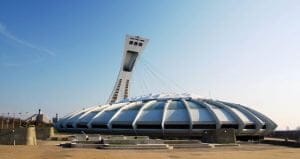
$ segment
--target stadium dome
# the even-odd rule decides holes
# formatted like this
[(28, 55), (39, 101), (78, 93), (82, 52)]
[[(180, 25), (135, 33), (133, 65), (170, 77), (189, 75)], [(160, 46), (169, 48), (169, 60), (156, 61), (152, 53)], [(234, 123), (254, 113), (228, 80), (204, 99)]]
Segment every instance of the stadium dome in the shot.
[(189, 94), (158, 94), (154, 95), (150, 95), (133, 98), (126, 98), (116, 103), (92, 107), (68, 115), (59, 120), (55, 126), (59, 131), (72, 132), (78, 132), (82, 131), (86, 132), (95, 133), (124, 134), (155, 136), (201, 136), (206, 130), (231, 129), (236, 129), (236, 136), (263, 136), (273, 131), (277, 126), (271, 119), (257, 111), (242, 105), (217, 100), (205, 99), (195, 95)]
[(122, 62), (118, 76), (113, 89), (106, 105), (97, 106), (82, 110), (68, 115), (58, 121), (55, 126), (59, 131), (70, 132), (79, 132), (83, 131), (89, 133), (96, 133), (141, 135), (165, 137), (177, 136), (184, 137), (201, 136), (209, 130), (234, 129), (236, 136), (263, 136), (273, 131), (277, 125), (267, 117), (257, 111), (241, 105), (217, 100), (205, 99), (195, 95), (187, 94), (164, 94), (148, 95), (134, 98), (130, 98), (130, 91), (131, 79), (136, 62), (139, 58), (148, 43), (149, 39), (143, 38), (139, 36), (134, 36), (126, 35)]

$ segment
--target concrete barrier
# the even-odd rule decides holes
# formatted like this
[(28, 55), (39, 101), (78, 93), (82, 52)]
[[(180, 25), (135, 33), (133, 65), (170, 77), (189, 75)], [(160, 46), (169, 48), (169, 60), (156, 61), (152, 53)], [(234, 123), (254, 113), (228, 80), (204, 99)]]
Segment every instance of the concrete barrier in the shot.
[(219, 130), (212, 130), (204, 132), (203, 137), (202, 135), (201, 141), (205, 143), (223, 143), (221, 144), (230, 143), (236, 143), (235, 129), (221, 129)]
[(266, 137), (277, 138), (278, 138), (290, 140), (299, 140), (300, 138), (300, 130), (287, 130), (285, 131), (275, 131), (273, 132), (269, 135)]
[(37, 145), (36, 138), (36, 134), (35, 127), (27, 127), (29, 128), (25, 128), (7, 129), (1, 129), (0, 132), (0, 144), (7, 145)]
[(40, 140), (44, 140), (50, 138), (54, 136), (54, 128), (52, 127), (36, 127), (36, 138)]
[(267, 138), (261, 142), (263, 143), (275, 145), (285, 146), (292, 147), (298, 147), (298, 148), (300, 147), (300, 143), (295, 140), (287, 140), (275, 138)]

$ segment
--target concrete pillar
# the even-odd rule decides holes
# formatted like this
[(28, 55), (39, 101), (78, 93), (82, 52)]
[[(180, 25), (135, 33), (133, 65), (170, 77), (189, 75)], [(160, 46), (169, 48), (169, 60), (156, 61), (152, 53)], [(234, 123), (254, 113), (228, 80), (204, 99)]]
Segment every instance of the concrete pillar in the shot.
[(49, 137), (54, 137), (55, 133), (54, 132), (54, 128), (52, 127), (50, 127), (50, 131), (49, 129), (50, 133)]
[(26, 131), (27, 131), (26, 136), (26, 145), (37, 145), (36, 136), (36, 132), (35, 127), (31, 126), (29, 126)]

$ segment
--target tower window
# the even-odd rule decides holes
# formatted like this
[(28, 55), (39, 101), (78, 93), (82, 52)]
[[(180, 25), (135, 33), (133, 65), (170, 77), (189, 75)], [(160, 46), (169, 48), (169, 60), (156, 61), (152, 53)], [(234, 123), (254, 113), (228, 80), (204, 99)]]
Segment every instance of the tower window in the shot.
[(190, 125), (184, 125), (186, 124), (182, 125), (184, 124), (169, 125), (166, 124), (164, 125), (165, 129), (189, 129), (190, 127)]
[(92, 128), (96, 128), (107, 129), (108, 128), (106, 124), (92, 124)]
[(193, 124), (193, 129), (216, 129), (216, 124), (195, 124), (194, 126)]
[(256, 129), (256, 125), (252, 124), (247, 124), (249, 125), (246, 125), (244, 129)]
[(133, 41), (129, 41), (129, 44), (132, 45), (133, 43)]
[(138, 43), (136, 42), (134, 42), (135, 47)]
[(128, 125), (116, 124), (112, 124), (112, 128), (123, 129), (133, 129), (132, 125)]
[(162, 128), (161, 125), (157, 125), (151, 124), (153, 125), (137, 125), (137, 129), (161, 129)]
[(223, 124), (222, 123), (221, 128), (228, 129), (232, 128), (233, 129), (238, 129), (239, 127), (239, 125), (237, 124)]
[(139, 43), (139, 46), (142, 46), (143, 44), (144, 43)]

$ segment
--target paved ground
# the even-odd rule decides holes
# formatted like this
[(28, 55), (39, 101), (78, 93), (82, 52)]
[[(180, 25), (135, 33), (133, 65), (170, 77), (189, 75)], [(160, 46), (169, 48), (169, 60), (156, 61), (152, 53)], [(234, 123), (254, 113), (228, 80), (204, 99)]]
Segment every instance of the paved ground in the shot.
[(202, 159), (300, 159), (300, 148), (289, 148), (285, 147), (275, 146), (260, 144), (242, 144), (241, 147), (216, 148), (212, 149), (207, 148), (193, 149), (185, 149), (163, 150), (108, 150), (86, 149), (68, 149), (55, 146), (56, 142), (52, 142), (42, 143), (38, 146), (8, 146), (0, 145), (0, 159), (68, 159), (133, 159), (137, 158), (154, 159), (181, 159), (193, 158)]

